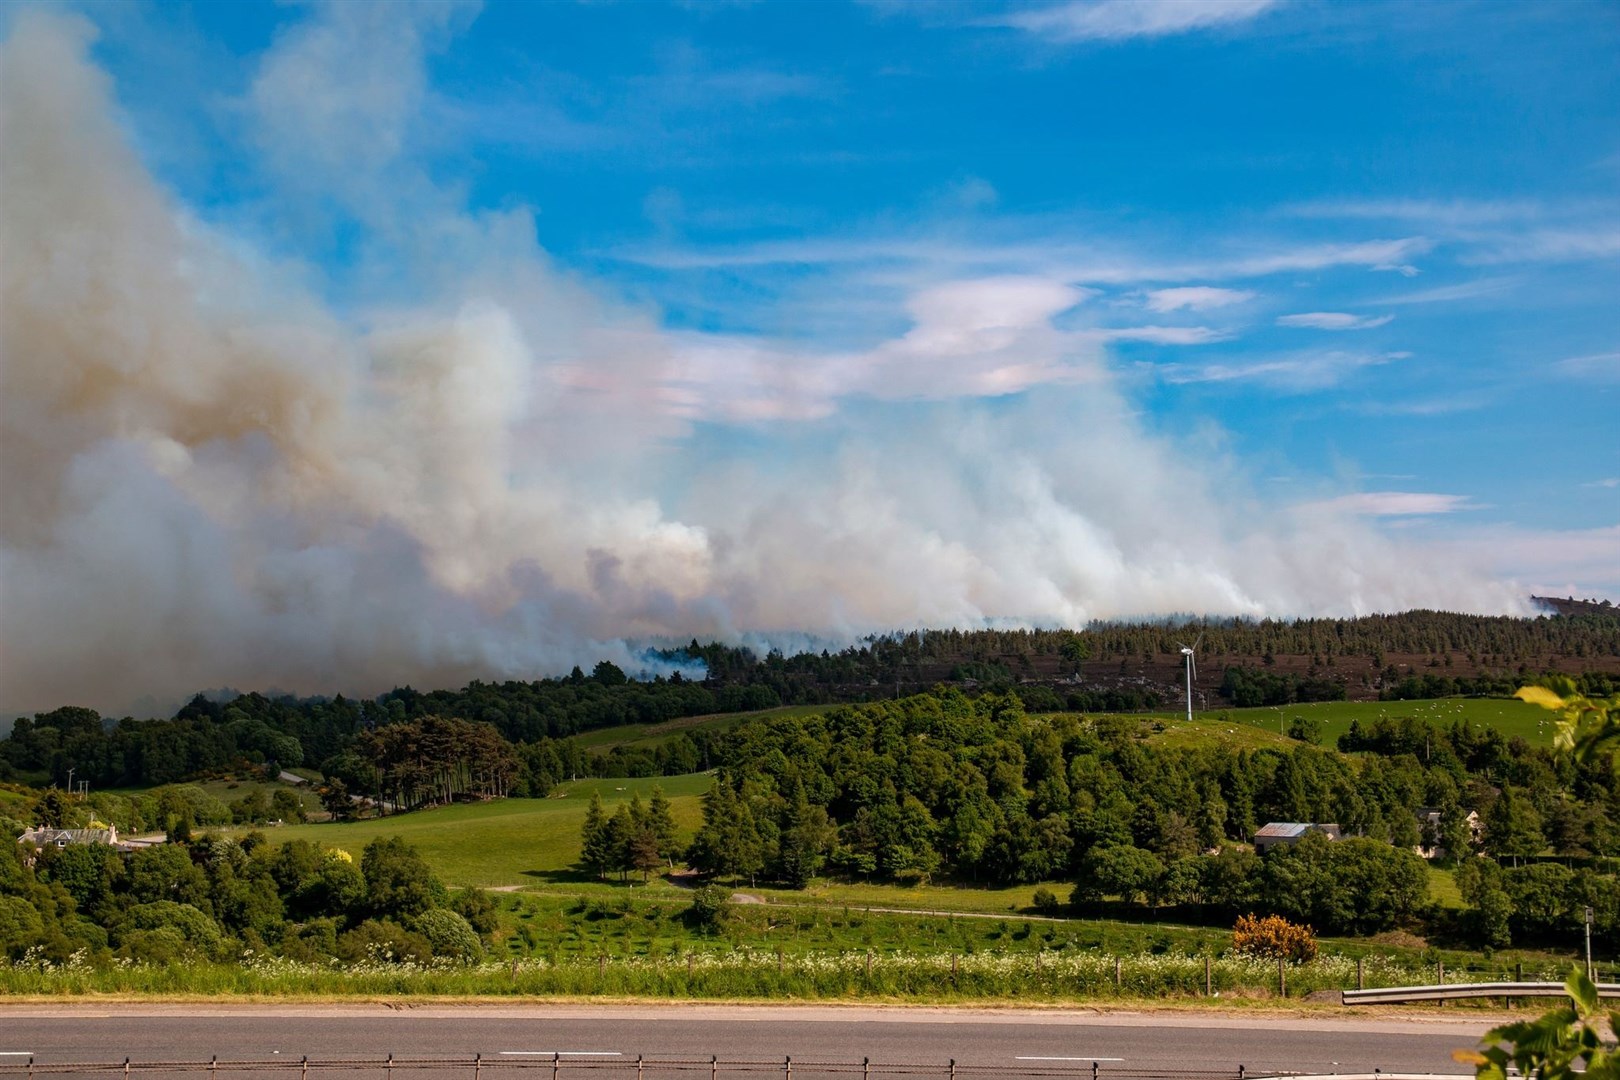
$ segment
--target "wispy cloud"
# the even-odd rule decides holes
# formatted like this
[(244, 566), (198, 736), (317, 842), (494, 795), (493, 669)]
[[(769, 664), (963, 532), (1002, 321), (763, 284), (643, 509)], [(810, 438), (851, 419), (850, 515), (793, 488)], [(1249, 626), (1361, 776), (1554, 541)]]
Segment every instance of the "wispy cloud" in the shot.
[(1276, 321), (1278, 326), (1308, 328), (1338, 331), (1372, 329), (1389, 323), (1394, 317), (1388, 315), (1376, 317), (1337, 312), (1312, 312), (1279, 316)]
[(1290, 392), (1307, 392), (1325, 389), (1338, 385), (1360, 370), (1385, 365), (1408, 357), (1410, 353), (1363, 353), (1339, 351), (1321, 351), (1256, 360), (1245, 363), (1218, 362), (1200, 365), (1178, 364), (1158, 365), (1157, 370), (1166, 381), (1177, 384), (1251, 382)]
[(1139, 341), (1157, 344), (1176, 345), (1200, 345), (1226, 340), (1230, 337), (1229, 333), (1202, 326), (1181, 327), (1159, 326), (1143, 326), (1110, 329), (1099, 332), (1104, 340), (1125, 341)]
[(1422, 236), (1329, 243), (1273, 243), (1254, 250), (1189, 263), (1130, 251), (1100, 252), (1096, 239), (1049, 234), (1041, 239), (1016, 239), (975, 243), (942, 238), (936, 233), (769, 240), (740, 245), (688, 246), (662, 245), (619, 249), (604, 253), (618, 260), (664, 270), (686, 271), (773, 266), (889, 265), (917, 264), (938, 272), (1041, 273), (1084, 284), (1135, 285), (1140, 283), (1253, 278), (1349, 266), (1380, 270), (1400, 268), (1433, 246)]
[(1582, 227), (1538, 229), (1519, 235), (1502, 237), (1481, 245), (1482, 250), (1468, 255), (1464, 261), (1484, 265), (1520, 262), (1558, 262), (1613, 258), (1620, 255), (1620, 226), (1610, 221)]
[(1453, 302), (1494, 295), (1512, 290), (1521, 282), (1517, 277), (1500, 276), (1480, 279), (1380, 298), (1372, 302), (1383, 306), (1406, 305)]
[(1026, 31), (1055, 42), (1111, 41), (1168, 36), (1246, 23), (1278, 5), (1278, 0), (1070, 0), (1066, 2), (1015, 11), (993, 23)]
[(1579, 356), (1560, 360), (1552, 365), (1553, 370), (1559, 374), (1566, 377), (1608, 382), (1620, 380), (1620, 352), (1605, 353)]
[(1547, 214), (1547, 206), (1536, 200), (1402, 199), (1378, 200), (1330, 200), (1299, 204), (1287, 207), (1285, 212), (1298, 217), (1353, 220), (1394, 221), (1416, 223), (1424, 227), (1484, 225), (1538, 218)]
[(1582, 487), (1611, 489), (1620, 488), (1620, 477), (1609, 477), (1581, 484)]
[(1184, 309), (1194, 311), (1208, 310), (1246, 302), (1254, 298), (1257, 294), (1251, 291), (1203, 286), (1189, 286), (1151, 290), (1145, 294), (1145, 305), (1149, 310), (1159, 313), (1168, 313)]
[(1307, 504), (1307, 508), (1363, 516), (1390, 517), (1426, 516), (1482, 509), (1470, 496), (1440, 493), (1383, 491), (1355, 493)]

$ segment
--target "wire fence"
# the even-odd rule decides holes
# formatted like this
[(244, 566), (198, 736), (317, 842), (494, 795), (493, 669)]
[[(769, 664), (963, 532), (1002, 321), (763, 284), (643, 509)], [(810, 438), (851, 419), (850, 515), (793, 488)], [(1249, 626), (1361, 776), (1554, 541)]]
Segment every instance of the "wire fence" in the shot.
[(790, 1057), (765, 1060), (723, 1060), (716, 1057), (686, 1059), (606, 1054), (537, 1053), (451, 1058), (318, 1059), (285, 1057), (251, 1061), (230, 1060), (62, 1062), (29, 1060), (0, 1063), (0, 1079), (67, 1078), (233, 1080), (244, 1077), (274, 1077), (286, 1080), (552, 1080), (735, 1080), (742, 1077), (764, 1080), (1026, 1080), (1256, 1080), (1242, 1069), (1141, 1072), (1079, 1060), (1032, 1060), (1014, 1065), (977, 1065), (946, 1062), (896, 1064), (869, 1061), (800, 1061)]

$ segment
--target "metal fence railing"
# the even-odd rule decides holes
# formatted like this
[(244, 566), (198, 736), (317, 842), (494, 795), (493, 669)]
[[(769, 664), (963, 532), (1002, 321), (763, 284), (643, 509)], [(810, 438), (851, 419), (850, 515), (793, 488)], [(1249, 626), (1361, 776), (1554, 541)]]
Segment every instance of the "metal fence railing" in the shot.
[(926, 1063), (884, 1063), (869, 1061), (800, 1061), (790, 1057), (764, 1060), (726, 1060), (715, 1057), (686, 1059), (612, 1054), (512, 1053), (490, 1056), (423, 1058), (334, 1058), (282, 1057), (266, 1060), (236, 1060), (60, 1062), (34, 1059), (0, 1062), (0, 1080), (95, 1078), (102, 1080), (240, 1080), (245, 1077), (285, 1080), (708, 1080), (1046, 1080), (1254, 1080), (1259, 1075), (1241, 1069), (1141, 1072), (1084, 1060), (1022, 1061), (1014, 1065), (961, 1064), (954, 1060)]

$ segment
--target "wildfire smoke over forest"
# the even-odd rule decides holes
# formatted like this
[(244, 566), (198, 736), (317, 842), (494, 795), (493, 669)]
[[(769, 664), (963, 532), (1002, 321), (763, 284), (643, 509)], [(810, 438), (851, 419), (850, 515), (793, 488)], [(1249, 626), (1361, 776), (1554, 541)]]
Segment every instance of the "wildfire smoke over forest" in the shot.
[[(1078, 291), (1022, 278), (960, 282), (917, 293), (906, 332), (863, 351), (778, 354), (664, 330), (657, 315), (558, 268), (539, 246), (527, 211), (470, 212), (399, 149), (416, 99), (420, 46), (407, 28), (366, 42), (374, 69), (401, 73), (387, 94), (345, 96), (341, 82), (356, 56), (336, 23), (277, 39), (240, 107), (268, 171), (298, 179), (360, 222), (364, 240), (353, 280), (336, 287), (213, 208), (188, 205), (145, 165), (82, 19), (32, 10), (14, 18), (0, 58), (0, 706), (11, 711), (172, 699), (206, 685), (359, 692), (501, 675), (534, 676), (633, 652), (624, 642), (796, 631), (835, 639), (904, 626), (1054, 625), (1157, 612), (1307, 615), (1424, 607), (1519, 612), (1521, 590), (1441, 553), (1396, 541), (1326, 503), (1268, 509), (1215, 437), (1184, 440), (1149, 429), (1100, 343), (1057, 327)], [(766, 450), (718, 455), (702, 434), (730, 426), (752, 432)]]

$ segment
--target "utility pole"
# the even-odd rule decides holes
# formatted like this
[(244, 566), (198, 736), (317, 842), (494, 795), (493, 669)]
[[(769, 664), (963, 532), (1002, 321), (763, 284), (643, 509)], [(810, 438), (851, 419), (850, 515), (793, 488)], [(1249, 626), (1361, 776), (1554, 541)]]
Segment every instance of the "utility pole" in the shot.
[(70, 767), (67, 776), (67, 787), (68, 793), (71, 797), (74, 789), (73, 782), (73, 776), (77, 768)]

